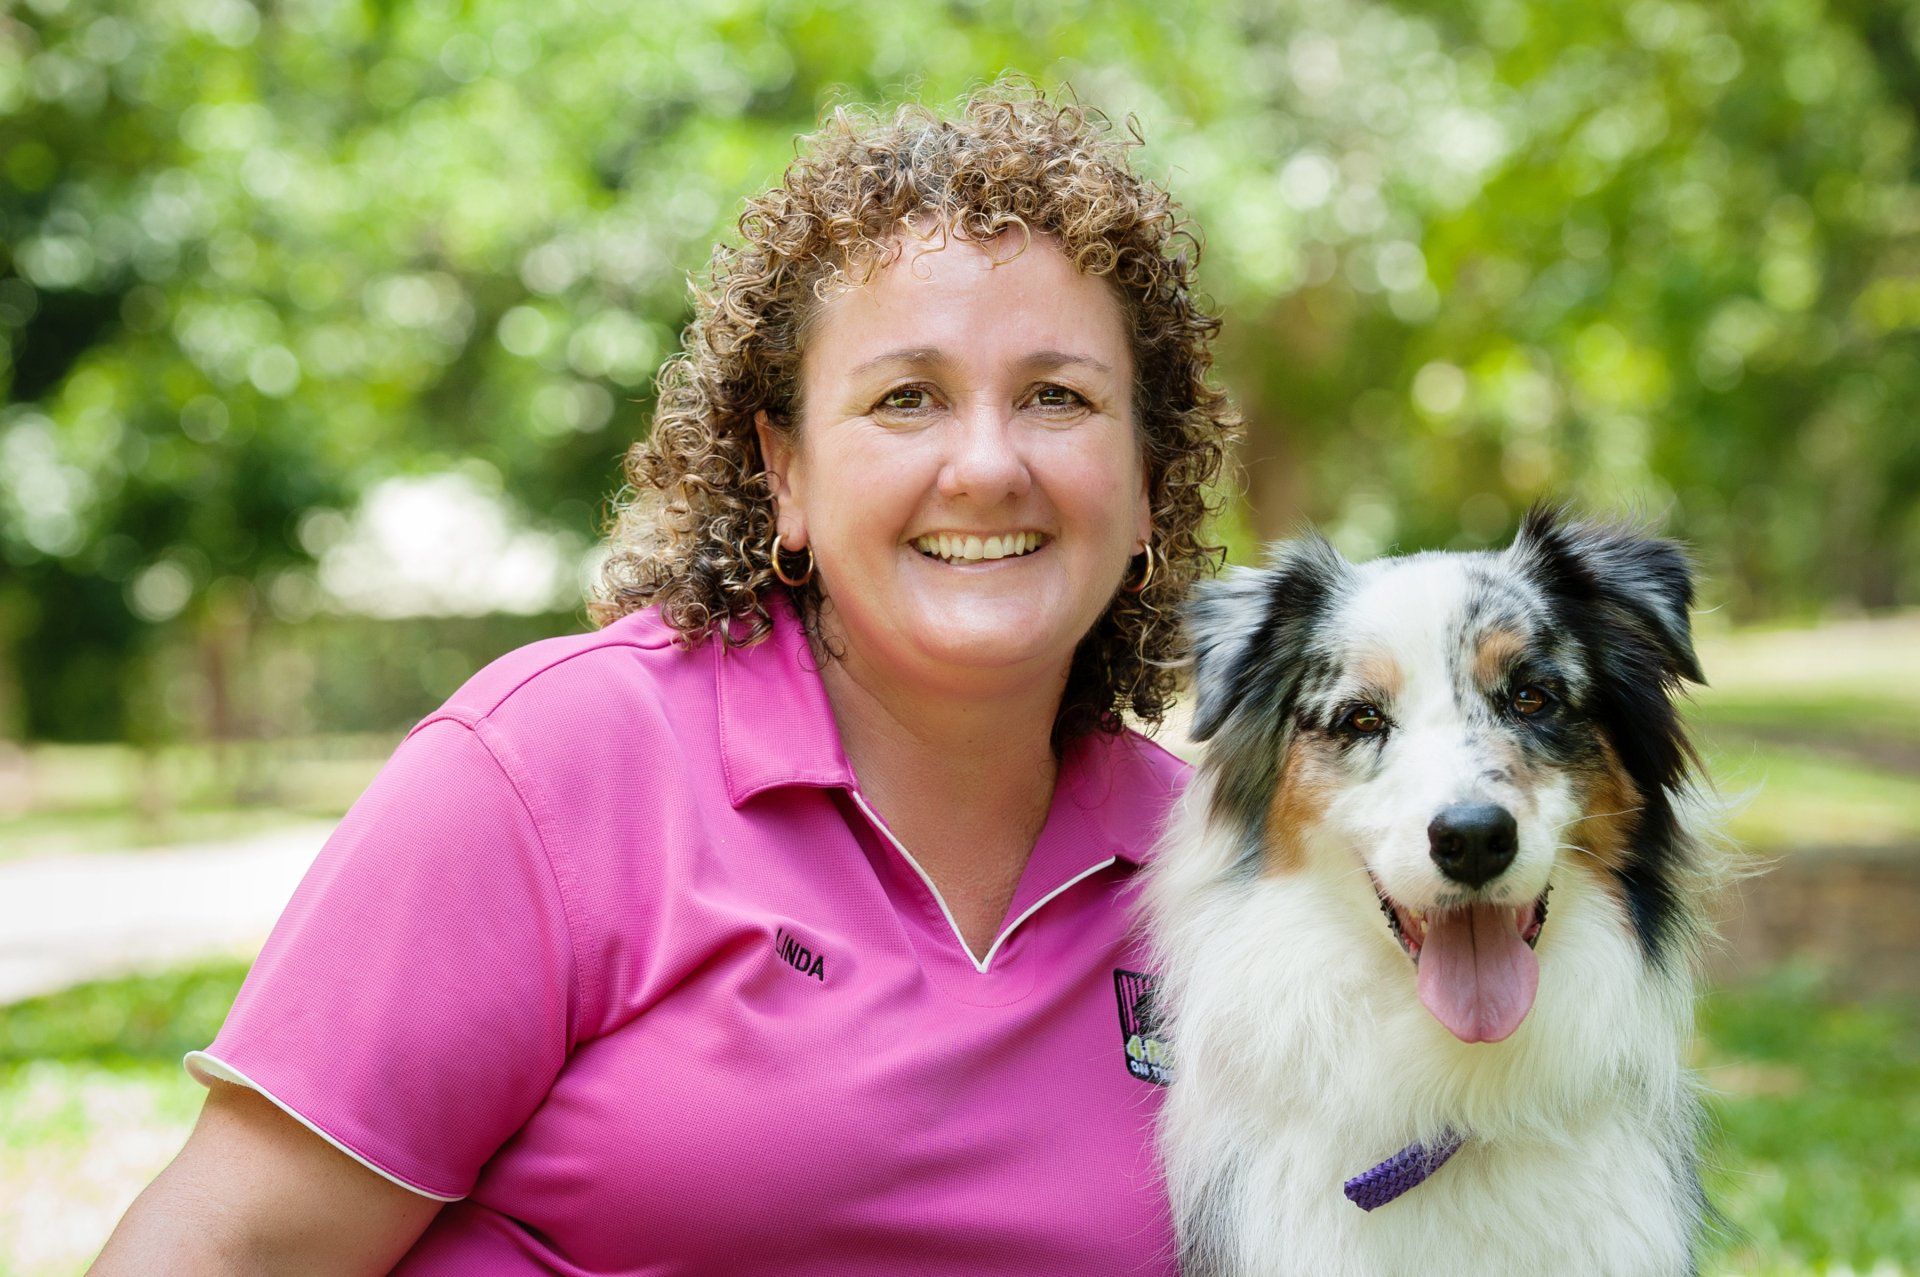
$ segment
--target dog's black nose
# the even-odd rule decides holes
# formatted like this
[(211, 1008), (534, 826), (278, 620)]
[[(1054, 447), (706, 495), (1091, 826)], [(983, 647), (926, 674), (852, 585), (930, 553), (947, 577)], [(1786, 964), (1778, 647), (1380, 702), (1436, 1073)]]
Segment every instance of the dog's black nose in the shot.
[(1443, 874), (1451, 880), (1475, 888), (1500, 875), (1512, 861), (1517, 851), (1517, 825), (1511, 813), (1497, 804), (1456, 804), (1443, 809), (1428, 826), (1432, 858)]

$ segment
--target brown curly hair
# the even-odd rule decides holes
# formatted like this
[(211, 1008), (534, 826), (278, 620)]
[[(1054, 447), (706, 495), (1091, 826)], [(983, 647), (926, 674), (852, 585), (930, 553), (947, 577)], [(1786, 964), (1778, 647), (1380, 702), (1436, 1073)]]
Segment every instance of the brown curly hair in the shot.
[[(764, 596), (778, 585), (770, 558), (776, 516), (753, 422), (760, 410), (781, 430), (797, 424), (799, 369), (808, 324), (830, 287), (867, 278), (892, 249), (905, 224), (925, 216), (960, 237), (984, 243), (1009, 230), (1054, 236), (1080, 271), (1109, 281), (1126, 315), (1135, 368), (1134, 414), (1147, 473), (1158, 566), (1143, 593), (1120, 592), (1077, 648), (1053, 733), (1057, 747), (1091, 730), (1119, 731), (1123, 710), (1154, 726), (1171, 703), (1182, 645), (1177, 605), (1198, 575), (1217, 568), (1225, 552), (1205, 540), (1209, 494), (1240, 421), (1223, 393), (1207, 381), (1219, 322), (1192, 293), (1199, 244), (1165, 190), (1131, 171), (1125, 151), (1141, 139), (1131, 123), (1121, 139), (1104, 116), (1073, 101), (1053, 101), (1029, 81), (1004, 80), (970, 93), (955, 118), (912, 104), (890, 115), (840, 107), (801, 144), (780, 185), (749, 201), (738, 223), (742, 242), (717, 246), (679, 351), (660, 370), (652, 429), (625, 456), (626, 487), (615, 504), (607, 557), (590, 611), (598, 625), (651, 605), (690, 643), (718, 631), (730, 645), (757, 642), (771, 627)], [(811, 582), (790, 591), (812, 631), (818, 618), (818, 587)]]

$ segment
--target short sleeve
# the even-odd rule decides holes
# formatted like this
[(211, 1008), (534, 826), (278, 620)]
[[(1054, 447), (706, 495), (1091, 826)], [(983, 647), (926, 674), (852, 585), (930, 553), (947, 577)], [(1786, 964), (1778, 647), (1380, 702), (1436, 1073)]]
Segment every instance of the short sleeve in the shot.
[(485, 741), (463, 722), (443, 718), (427, 721), (403, 743), (330, 838), (276, 925), (213, 1044), (184, 1061), (192, 1076), (248, 1085), (369, 1168), (421, 1194), (452, 1201), (470, 1192), (482, 1166), (540, 1105), (567, 1057), (575, 996), (574, 956), (567, 916), (537, 820)]

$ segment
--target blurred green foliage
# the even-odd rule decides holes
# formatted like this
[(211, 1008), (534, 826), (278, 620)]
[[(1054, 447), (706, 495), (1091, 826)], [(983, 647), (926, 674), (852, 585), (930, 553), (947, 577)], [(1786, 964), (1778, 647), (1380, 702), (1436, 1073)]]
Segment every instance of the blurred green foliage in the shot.
[(0, 16), (0, 732), (161, 739), (175, 728), (156, 665), (188, 650), (211, 691), (199, 718), (226, 736), (239, 713), (223, 690), (262, 619), (314, 611), (313, 564), (361, 493), (390, 475), (460, 469), (505, 494), (531, 523), (590, 540), (624, 445), (645, 430), (650, 377), (687, 315), (685, 278), (829, 102), (943, 100), (1010, 68), (1142, 123), (1144, 167), (1173, 186), (1206, 233), (1205, 283), (1229, 316), (1220, 372), (1251, 418), (1236, 544), (1312, 517), (1352, 552), (1497, 540), (1525, 503), (1546, 493), (1652, 513), (1703, 549), (1711, 600), (1744, 617), (1920, 599), (1920, 437), (1909, 421), (1920, 383), (1920, 69), (1908, 6), (1898, 0), (1579, 3), (1529, 0), (889, 4), (876, 0), (685, 0), (668, 8), (494, 0), (179, 0), (131, 7), (103, 0), (25, 0)]

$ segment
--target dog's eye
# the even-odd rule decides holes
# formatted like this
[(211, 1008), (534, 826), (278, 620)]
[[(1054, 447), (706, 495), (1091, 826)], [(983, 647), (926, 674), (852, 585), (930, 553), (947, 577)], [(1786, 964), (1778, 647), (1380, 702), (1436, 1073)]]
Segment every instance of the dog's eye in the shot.
[(1346, 712), (1339, 721), (1339, 726), (1356, 734), (1367, 735), (1375, 734), (1385, 729), (1388, 722), (1376, 706), (1361, 704), (1353, 707)]
[(1511, 697), (1511, 706), (1514, 711), (1523, 716), (1533, 716), (1547, 707), (1552, 699), (1545, 690), (1537, 686), (1529, 685), (1516, 690)]

